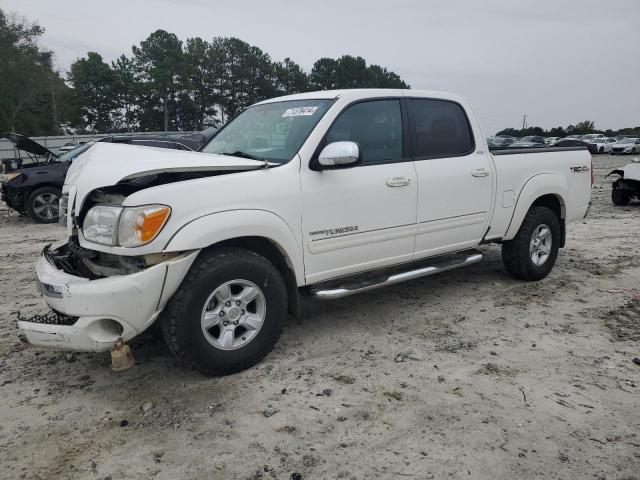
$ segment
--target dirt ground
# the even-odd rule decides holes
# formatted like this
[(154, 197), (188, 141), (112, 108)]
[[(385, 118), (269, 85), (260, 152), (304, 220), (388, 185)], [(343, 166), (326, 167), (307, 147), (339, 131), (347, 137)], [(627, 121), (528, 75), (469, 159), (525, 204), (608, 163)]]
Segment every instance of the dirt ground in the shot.
[(137, 366), (122, 374), (110, 371), (108, 354), (70, 354), (42, 351), (20, 344), (13, 310), (28, 314), (46, 310), (34, 287), (34, 264), (42, 246), (63, 236), (62, 227), (37, 225), (0, 207), (0, 478), (172, 479), (331, 479), (442, 478), (461, 479), (640, 479), (640, 366), (632, 362), (640, 353), (640, 204), (617, 208), (611, 204), (608, 171), (631, 160), (627, 157), (599, 156), (595, 158), (597, 180), (590, 217), (569, 226), (567, 246), (550, 276), (539, 283), (522, 283), (507, 276), (501, 264), (499, 246), (484, 246), (485, 261), (468, 268), (329, 303), (305, 302), (303, 318), (289, 320), (277, 349), (255, 368), (226, 378), (207, 378), (178, 366), (158, 335), (150, 331), (132, 345)]

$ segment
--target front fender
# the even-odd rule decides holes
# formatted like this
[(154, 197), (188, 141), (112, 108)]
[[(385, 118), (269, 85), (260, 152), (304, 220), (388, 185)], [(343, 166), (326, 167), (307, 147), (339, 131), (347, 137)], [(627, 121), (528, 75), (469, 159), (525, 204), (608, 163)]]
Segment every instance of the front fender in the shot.
[(263, 237), (273, 242), (287, 258), (294, 273), (298, 285), (304, 285), (304, 270), (302, 252), (294, 234), (288, 224), (279, 216), (271, 212), (263, 210), (231, 210), (211, 214), (195, 219), (180, 228), (169, 240), (164, 249), (167, 252), (192, 250), (205, 248), (221, 241), (244, 237)]
[(562, 211), (562, 216), (564, 219), (567, 206), (566, 202), (569, 197), (569, 190), (567, 180), (560, 175), (553, 173), (546, 173), (533, 176), (527, 181), (523, 187), (518, 197), (514, 211), (507, 231), (503, 239), (510, 240), (514, 238), (518, 231), (526, 215), (530, 208), (537, 199), (545, 195), (553, 195), (558, 198)]

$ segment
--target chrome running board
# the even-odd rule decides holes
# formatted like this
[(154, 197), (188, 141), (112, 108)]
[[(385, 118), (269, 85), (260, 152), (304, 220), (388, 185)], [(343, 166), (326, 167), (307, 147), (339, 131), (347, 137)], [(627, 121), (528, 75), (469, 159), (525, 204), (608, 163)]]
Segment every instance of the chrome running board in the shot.
[(336, 299), (411, 280), (458, 268), (480, 262), (483, 257), (482, 253), (475, 251), (449, 256), (429, 259), (427, 265), (422, 267), (391, 274), (375, 276), (376, 271), (352, 276), (350, 282), (348, 277), (342, 278), (342, 284), (335, 281), (311, 287), (310, 292), (313, 296), (326, 299)]

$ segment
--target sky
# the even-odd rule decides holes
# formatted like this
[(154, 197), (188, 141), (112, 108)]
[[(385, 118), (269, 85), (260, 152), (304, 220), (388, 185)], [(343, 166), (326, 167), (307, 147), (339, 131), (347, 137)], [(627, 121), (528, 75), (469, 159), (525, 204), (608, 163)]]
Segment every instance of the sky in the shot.
[(209, 40), (215, 36), (234, 36), (259, 47), (277, 61), (289, 56), (308, 72), (318, 58), (351, 54), (388, 68), (401, 76), (412, 88), (449, 91), (464, 95), (472, 102), (487, 136), (505, 127), (521, 127), (525, 113), (528, 126), (564, 126), (588, 119), (594, 121), (598, 129), (640, 126), (640, 0), (395, 0), (325, 0), (319, 1), (287, 0), (111, 0), (107, 2), (90, 0), (0, 0), (0, 8), (38, 22), (46, 29), (41, 45), (54, 51), (57, 66), (63, 73), (74, 60), (94, 50), (110, 61), (124, 53), (131, 56), (131, 48), (158, 28), (173, 32), (182, 40), (196, 36)]

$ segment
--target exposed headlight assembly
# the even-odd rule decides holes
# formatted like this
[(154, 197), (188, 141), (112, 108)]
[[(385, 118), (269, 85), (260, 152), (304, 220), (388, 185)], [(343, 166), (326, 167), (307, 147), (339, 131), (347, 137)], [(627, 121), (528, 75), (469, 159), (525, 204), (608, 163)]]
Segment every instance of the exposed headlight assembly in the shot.
[(162, 229), (169, 217), (171, 211), (170, 207), (163, 205), (149, 205), (134, 207), (124, 207), (99, 205), (91, 208), (87, 213), (84, 220), (82, 229), (84, 237), (88, 241), (105, 245), (128, 247), (136, 247), (144, 245), (152, 241)]

